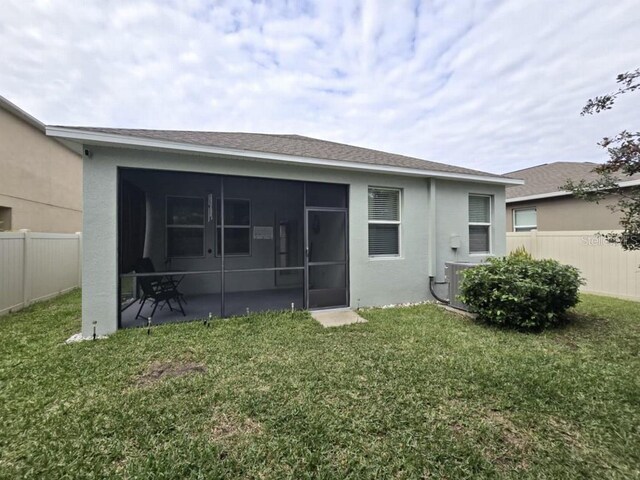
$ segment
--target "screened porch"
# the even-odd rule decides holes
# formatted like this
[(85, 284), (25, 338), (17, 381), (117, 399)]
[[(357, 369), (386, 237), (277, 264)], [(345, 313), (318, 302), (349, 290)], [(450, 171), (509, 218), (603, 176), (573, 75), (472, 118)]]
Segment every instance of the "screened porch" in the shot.
[(241, 315), (256, 311), (338, 307), (348, 305), (348, 187), (343, 185), (273, 179), (140, 169), (120, 169), (119, 174), (119, 212), (118, 227), (120, 328), (170, 322)]

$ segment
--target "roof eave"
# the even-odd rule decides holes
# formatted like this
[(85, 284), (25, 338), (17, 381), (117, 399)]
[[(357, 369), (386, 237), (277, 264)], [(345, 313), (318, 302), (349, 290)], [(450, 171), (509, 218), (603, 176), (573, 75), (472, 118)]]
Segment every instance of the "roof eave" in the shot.
[(4, 108), (15, 116), (21, 119), (30, 125), (44, 133), (45, 133), (45, 124), (40, 121), (4, 97), (0, 95), (0, 107)]
[[(507, 198), (505, 203), (513, 203), (536, 200), (540, 199), (553, 198), (572, 195), (572, 192), (568, 191), (557, 191), (553, 192), (550, 192), (519, 197)], [(640, 186), (640, 179), (633, 180), (618, 182), (618, 187), (623, 188), (631, 187)]]
[(86, 145), (97, 145), (161, 150), (213, 155), (303, 165), (392, 174), (427, 177), (505, 185), (524, 185), (524, 180), (507, 178), (498, 176), (487, 176), (431, 170), (426, 170), (386, 165), (378, 165), (310, 157), (305, 157), (281, 154), (192, 144), (124, 135), (118, 135), (61, 127), (52, 127), (46, 126), (46, 134), (52, 137), (74, 141)]
[(551, 192), (539, 194), (518, 197), (508, 198), (505, 201), (507, 204), (528, 201), (543, 199), (559, 197), (564, 196), (571, 195), (571, 192), (565, 191), (559, 191), (555, 192)]

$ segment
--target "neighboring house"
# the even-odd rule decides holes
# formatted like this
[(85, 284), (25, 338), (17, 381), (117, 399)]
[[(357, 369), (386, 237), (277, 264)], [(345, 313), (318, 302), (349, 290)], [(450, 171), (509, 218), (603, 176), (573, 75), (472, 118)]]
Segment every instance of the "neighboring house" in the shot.
[[(571, 192), (560, 190), (569, 178), (576, 182), (582, 180), (591, 181), (598, 177), (592, 170), (599, 164), (588, 162), (556, 162), (507, 173), (506, 175), (523, 179), (526, 183), (506, 188), (506, 231), (520, 232), (533, 230), (544, 231), (568, 231), (611, 230), (620, 229), (618, 214), (611, 211), (607, 206), (614, 205), (617, 201), (614, 197), (610, 197), (597, 204), (573, 197)], [(640, 186), (640, 174), (621, 181), (620, 186)]]
[[(97, 334), (108, 334), (122, 327), (145, 324), (149, 316), (156, 323), (178, 319), (236, 315), (268, 309), (361, 307), (430, 300), (429, 279), (444, 281), (444, 263), (451, 260), (479, 262), (491, 255), (505, 254), (505, 186), (521, 184), (521, 180), (383, 152), (295, 135), (138, 130), (70, 127), (47, 127), (47, 135), (74, 143), (84, 157), (83, 296), (83, 335), (92, 335), (94, 322)], [(132, 302), (134, 277), (138, 285), (141, 302)]]
[(36, 232), (71, 233), (80, 231), (82, 226), (82, 157), (58, 140), (45, 136), (45, 125), (0, 95), (0, 231), (15, 231), (21, 229), (29, 229)]

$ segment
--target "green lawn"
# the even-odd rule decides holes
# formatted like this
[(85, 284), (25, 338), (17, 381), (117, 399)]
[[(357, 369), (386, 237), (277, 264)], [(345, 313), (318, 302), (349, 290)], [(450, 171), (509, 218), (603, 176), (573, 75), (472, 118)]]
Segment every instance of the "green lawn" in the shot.
[(475, 477), (550, 478), (640, 478), (640, 304), (584, 295), (571, 326), (541, 334), (524, 334), (485, 327), (432, 305), (362, 312), (370, 323), (323, 330), (306, 313), (261, 315), (217, 321), (209, 329), (198, 323), (155, 327), (150, 337), (141, 329), (123, 331), (105, 340), (66, 345), (63, 340), (79, 330), (79, 291), (0, 319), (0, 478), (85, 478), (89, 477), (170, 478), (256, 477), (261, 478), (450, 478)]

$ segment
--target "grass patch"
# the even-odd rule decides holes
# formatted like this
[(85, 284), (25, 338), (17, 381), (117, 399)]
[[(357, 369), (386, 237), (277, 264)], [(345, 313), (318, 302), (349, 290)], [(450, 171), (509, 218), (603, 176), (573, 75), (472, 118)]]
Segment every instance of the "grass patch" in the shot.
[(640, 393), (640, 304), (585, 294), (569, 325), (536, 335), (484, 327), (432, 305), (363, 311), (369, 323), (325, 330), (305, 313), (255, 314), (249, 317), (217, 321), (208, 329), (199, 322), (155, 327), (150, 337), (143, 329), (124, 330), (105, 340), (65, 345), (64, 340), (80, 329), (79, 291), (0, 319), (0, 419), (0, 478), (114, 477), (203, 478), (241, 477), (254, 478), (459, 478), (631, 478), (640, 476)]

